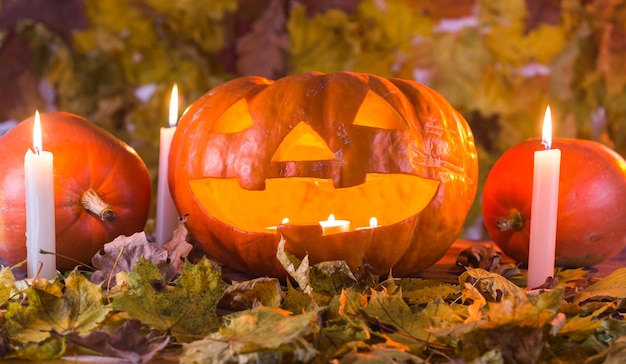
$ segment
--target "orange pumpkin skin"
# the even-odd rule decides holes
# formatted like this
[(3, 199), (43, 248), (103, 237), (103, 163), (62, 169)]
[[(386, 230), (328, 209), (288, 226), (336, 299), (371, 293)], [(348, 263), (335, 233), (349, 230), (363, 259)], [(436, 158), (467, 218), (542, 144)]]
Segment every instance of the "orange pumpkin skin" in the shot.
[[(626, 244), (626, 211), (623, 207), (626, 202), (626, 163), (622, 157), (604, 145), (587, 140), (555, 138), (551, 147), (560, 149), (562, 156), (560, 170), (555, 259), (556, 267), (582, 267), (596, 264), (617, 254)], [(482, 209), (485, 225), (493, 241), (510, 257), (520, 262), (527, 262), (531, 219), (532, 184), (534, 151), (545, 149), (539, 139), (530, 139), (511, 148), (502, 155), (491, 169), (484, 186), (482, 201)], [(498, 221), (518, 213), (521, 217), (520, 224), (516, 229), (502, 230), (498, 228)]]
[[(123, 142), (99, 127), (83, 118), (68, 112), (41, 113), (42, 139), (43, 150), (53, 152), (55, 218), (57, 253), (87, 264), (103, 245), (120, 235), (128, 235), (143, 230), (148, 217), (151, 200), (151, 180), (146, 166), (134, 150)], [(0, 147), (3, 151), (3, 156), (0, 160), (0, 168), (3, 172), (0, 176), (0, 256), (9, 263), (15, 264), (26, 259), (24, 169), (24, 154), (32, 145), (34, 117), (23, 121), (0, 138)], [(80, 202), (84, 192), (91, 189), (108, 203), (116, 215), (114, 221), (104, 221), (86, 210)], [(57, 257), (57, 270), (71, 270), (78, 264), (74, 261)]]
[[(363, 266), (380, 275), (393, 270), (394, 276), (406, 276), (429, 267), (442, 257), (459, 234), (475, 195), (478, 169), (476, 151), (471, 131), (465, 120), (438, 93), (416, 82), (356, 73), (343, 72), (333, 74), (309, 73), (290, 76), (274, 81), (258, 77), (238, 78), (213, 89), (192, 104), (180, 119), (171, 146), (169, 182), (174, 201), (181, 214), (189, 214), (186, 223), (191, 234), (207, 254), (229, 267), (252, 274), (284, 277), (285, 272), (275, 257), (281, 235), (286, 239), (285, 249), (302, 258), (307, 253), (311, 263), (332, 260), (345, 260), (353, 271)], [(392, 175), (415, 176), (437, 183), (436, 187), (419, 213), (394, 221), (393, 212), (404, 208), (406, 204), (395, 202), (375, 207), (355, 197), (322, 212), (323, 200), (332, 199), (334, 195), (310, 195), (299, 209), (322, 221), (331, 211), (338, 218), (352, 220), (351, 231), (324, 235), (319, 224), (294, 221), (281, 225), (279, 213), (261, 203), (242, 209), (247, 200), (223, 201), (212, 205), (202, 201), (194, 181), (206, 179), (236, 179), (242, 190), (263, 191), (271, 182), (283, 179), (316, 178), (332, 181), (336, 192), (365, 184), (368, 172), (382, 178)], [(303, 122), (320, 137), (332, 153), (329, 160), (276, 160), (283, 144)], [(218, 209), (225, 216), (230, 215), (234, 222), (240, 215), (274, 216), (277, 232), (265, 232), (216, 217)], [(375, 228), (357, 230), (353, 227), (366, 225), (368, 214), (375, 215), (381, 224)], [(396, 187), (381, 184), (380, 195), (396, 193)], [(420, 195), (423, 191), (407, 186), (406, 196)], [(249, 119), (247, 125), (241, 125), (240, 119)], [(366, 125), (372, 121), (384, 126)], [(268, 200), (267, 206), (277, 204)]]

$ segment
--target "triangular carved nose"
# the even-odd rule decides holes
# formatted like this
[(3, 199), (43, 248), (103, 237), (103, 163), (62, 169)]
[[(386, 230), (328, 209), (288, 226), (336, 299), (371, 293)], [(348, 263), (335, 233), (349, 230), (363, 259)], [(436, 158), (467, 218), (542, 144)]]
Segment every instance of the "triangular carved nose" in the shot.
[(309, 125), (304, 122), (299, 122), (287, 136), (286, 136), (278, 147), (271, 159), (274, 162), (299, 161), (308, 161), (331, 160), (335, 158), (333, 153), (319, 134), (312, 129)]

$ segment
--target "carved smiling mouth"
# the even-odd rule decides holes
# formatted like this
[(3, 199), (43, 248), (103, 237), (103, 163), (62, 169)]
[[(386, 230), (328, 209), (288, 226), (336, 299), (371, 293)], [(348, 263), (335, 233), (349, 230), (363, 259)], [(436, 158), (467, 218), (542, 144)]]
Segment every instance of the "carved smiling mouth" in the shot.
[(262, 191), (241, 189), (237, 179), (205, 178), (190, 181), (190, 187), (195, 198), (207, 213), (219, 221), (243, 231), (262, 233), (268, 233), (267, 227), (279, 225), (287, 217), (290, 225), (314, 225), (328, 218), (331, 213), (338, 219), (350, 221), (350, 230), (369, 225), (371, 217), (376, 217), (379, 225), (390, 225), (402, 221), (418, 214), (425, 208), (436, 194), (440, 182), (406, 174), (383, 174), (371, 173), (366, 176), (365, 182), (359, 185), (343, 188), (335, 188), (331, 180), (305, 177), (275, 178), (266, 180), (266, 188)]

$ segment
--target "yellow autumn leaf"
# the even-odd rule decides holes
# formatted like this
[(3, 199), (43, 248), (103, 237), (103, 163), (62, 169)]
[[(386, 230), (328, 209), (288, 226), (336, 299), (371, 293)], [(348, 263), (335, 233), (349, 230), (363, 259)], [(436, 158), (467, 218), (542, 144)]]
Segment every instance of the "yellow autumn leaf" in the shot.
[(566, 42), (566, 36), (565, 31), (562, 27), (547, 25), (544, 24), (524, 35), (524, 25), (522, 21), (520, 21), (510, 24), (494, 25), (486, 38), (486, 42), (487, 46), (497, 59), (503, 62), (508, 63), (516, 67), (522, 67), (532, 61), (546, 64), (553, 60), (562, 50), (565, 46)]
[(588, 299), (601, 296), (616, 298), (626, 298), (626, 268), (622, 267), (617, 269), (612, 273), (604, 278), (581, 291), (577, 292), (574, 298), (574, 304), (578, 304)]
[(287, 24), (291, 47), (290, 54), (293, 74), (312, 71), (318, 71), (326, 73), (349, 70), (353, 61), (354, 55), (353, 46), (350, 41), (350, 23), (346, 13), (339, 10), (330, 10), (321, 14), (317, 14), (311, 18), (307, 16), (305, 7), (297, 4), (291, 10)]
[[(405, 48), (410, 46), (410, 40), (414, 37), (418, 35), (424, 36), (432, 34), (434, 22), (430, 17), (421, 14), (415, 11), (404, 1), (386, 1), (364, 0), (359, 3), (359, 13), (363, 20), (369, 20), (373, 23), (373, 27), (381, 29), (387, 43), (382, 43), (383, 46), (395, 48)], [(370, 31), (373, 29), (365, 29)]]
[(510, 23), (523, 20), (527, 14), (526, 0), (509, 0), (505, 1), (497, 0), (479, 0), (478, 8), (480, 9), (479, 16), (481, 23), (487, 26), (497, 24)]
[(478, 29), (466, 28), (456, 33), (443, 33), (433, 36), (432, 44), (429, 54), (435, 67), (431, 86), (449, 100), (452, 105), (462, 110), (474, 110), (476, 105), (476, 99), (485, 80), (485, 72), (489, 71), (492, 57), (484, 45), (483, 37)]

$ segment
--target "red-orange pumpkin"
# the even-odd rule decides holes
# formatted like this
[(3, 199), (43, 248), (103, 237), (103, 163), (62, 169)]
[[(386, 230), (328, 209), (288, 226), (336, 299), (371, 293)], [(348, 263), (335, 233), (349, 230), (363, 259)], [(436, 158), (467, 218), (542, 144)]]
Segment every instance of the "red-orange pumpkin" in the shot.
[[(617, 254), (626, 244), (626, 163), (620, 155), (602, 144), (587, 140), (554, 138), (552, 146), (561, 150), (562, 155), (560, 173), (556, 239), (555, 264), (560, 267), (580, 267), (596, 264)], [(492, 239), (507, 255), (520, 262), (527, 262), (530, 231), (533, 169), (533, 157), (536, 150), (544, 149), (540, 139), (534, 138), (516, 145), (505, 152), (490, 170), (483, 190), (482, 209), (485, 225)]]
[[(69, 113), (54, 112), (41, 114), (42, 136), (43, 149), (54, 154), (54, 172), (55, 216), (57, 253), (89, 264), (92, 257), (106, 243), (121, 235), (128, 235), (143, 230), (148, 216), (151, 199), (151, 180), (146, 166), (134, 150), (123, 142), (101, 128), (81, 117)], [(0, 248), (0, 257), (12, 264), (26, 259), (24, 170), (23, 166), (25, 152), (33, 146), (33, 118), (31, 117), (18, 125), (0, 138), (0, 147), (2, 154), (0, 161)], [(68, 270), (76, 266), (77, 262), (57, 257), (57, 269)]]
[[(341, 72), (332, 74), (310, 73), (289, 76), (276, 81), (258, 77), (238, 78), (213, 89), (191, 105), (180, 120), (171, 146), (169, 184), (180, 214), (189, 214), (186, 226), (208, 255), (230, 267), (256, 275), (285, 276), (275, 256), (281, 234), (286, 240), (286, 249), (301, 257), (308, 254), (312, 263), (330, 260), (345, 260), (353, 270), (364, 266), (379, 274), (392, 270), (394, 275), (403, 276), (425, 269), (441, 258), (459, 234), (475, 195), (477, 179), (477, 158), (472, 133), (465, 120), (436, 92), (416, 82), (356, 73)], [(318, 223), (333, 213), (337, 219), (351, 221), (349, 232), (325, 233)], [(377, 228), (356, 229), (369, 226), (370, 217), (378, 218)]]

